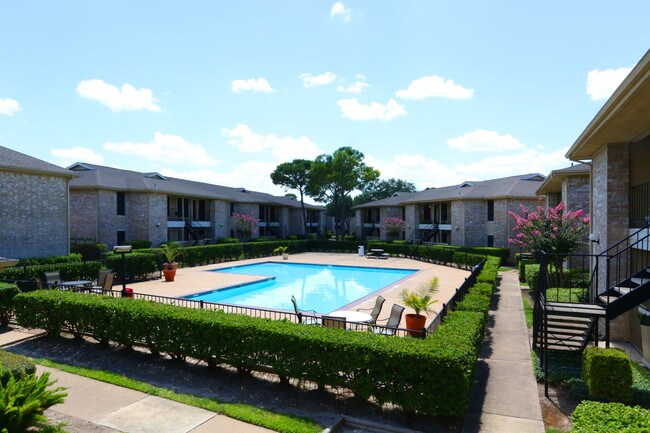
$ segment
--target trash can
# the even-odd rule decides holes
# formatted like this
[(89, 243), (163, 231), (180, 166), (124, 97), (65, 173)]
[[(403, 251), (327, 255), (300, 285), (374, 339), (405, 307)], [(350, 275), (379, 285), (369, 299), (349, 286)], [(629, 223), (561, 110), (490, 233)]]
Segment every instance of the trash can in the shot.
[(358, 248), (358, 255), (361, 257), (365, 255), (364, 246), (365, 245), (360, 245)]
[(132, 288), (128, 288), (128, 286), (125, 290), (126, 292), (126, 296), (129, 298), (133, 298), (133, 294), (134, 290)]

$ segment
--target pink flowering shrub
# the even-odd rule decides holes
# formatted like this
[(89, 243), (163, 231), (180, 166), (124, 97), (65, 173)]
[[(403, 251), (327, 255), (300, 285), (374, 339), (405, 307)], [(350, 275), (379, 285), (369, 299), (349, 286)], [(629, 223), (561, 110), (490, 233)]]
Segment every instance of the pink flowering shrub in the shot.
[(562, 201), (555, 207), (545, 208), (540, 205), (536, 211), (527, 209), (524, 205), (520, 206), (523, 217), (513, 212), (508, 212), (515, 219), (515, 226), (513, 230), (516, 234), (514, 238), (509, 239), (510, 243), (521, 247), (523, 251), (539, 255), (541, 251), (554, 254), (552, 262), (560, 270), (564, 258), (576, 248), (581, 241), (582, 237), (589, 227), (590, 218), (588, 214), (584, 216), (582, 210), (574, 211), (566, 211), (566, 207)]
[(236, 231), (244, 236), (248, 237), (257, 230), (258, 224), (260, 220), (255, 218), (251, 215), (235, 213), (233, 212), (230, 218), (232, 224)]
[(405, 221), (400, 218), (396, 217), (386, 217), (383, 222), (382, 227), (390, 237), (397, 237), (401, 236), (405, 225)]

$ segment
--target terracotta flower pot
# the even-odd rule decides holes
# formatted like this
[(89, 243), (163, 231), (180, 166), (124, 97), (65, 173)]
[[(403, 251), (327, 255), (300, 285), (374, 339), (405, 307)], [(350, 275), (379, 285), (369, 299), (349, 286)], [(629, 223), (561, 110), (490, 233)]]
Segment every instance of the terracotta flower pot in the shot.
[(409, 331), (409, 334), (414, 337), (422, 337), (422, 330), (425, 326), (427, 317), (424, 315), (422, 315), (411, 313), (405, 315), (406, 319), (406, 326), (409, 330), (418, 331), (420, 332), (413, 332)]
[(173, 282), (175, 277), (177, 267), (177, 263), (168, 264), (170, 263), (167, 263), (163, 264), (163, 274), (166, 282)]

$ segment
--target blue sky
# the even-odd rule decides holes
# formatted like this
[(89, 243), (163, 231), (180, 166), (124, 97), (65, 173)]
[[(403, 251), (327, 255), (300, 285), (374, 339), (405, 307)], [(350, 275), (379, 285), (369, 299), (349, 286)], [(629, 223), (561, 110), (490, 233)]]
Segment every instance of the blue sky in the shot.
[(380, 170), (383, 178), (397, 177), (415, 183), (418, 189), (531, 172), (547, 172), (570, 165), (563, 155), (627, 73), (650, 47), (647, 25), (650, 1), (553, 1), (541, 2), (496, 1), (241, 1), (235, 2), (213, 1), (112, 1), (2, 2), (0, 14), (0, 145), (64, 166), (81, 161), (281, 194), (285, 191), (271, 184), (269, 174), (281, 162), (329, 153), (344, 145), (363, 151), (367, 163)]

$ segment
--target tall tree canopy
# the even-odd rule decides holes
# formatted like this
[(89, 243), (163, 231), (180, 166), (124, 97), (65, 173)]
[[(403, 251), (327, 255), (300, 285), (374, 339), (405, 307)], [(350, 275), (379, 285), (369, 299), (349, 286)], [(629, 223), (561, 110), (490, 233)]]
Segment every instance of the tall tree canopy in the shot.
[(350, 147), (341, 147), (331, 155), (320, 155), (312, 163), (306, 191), (308, 195), (321, 202), (330, 202), (335, 213), (335, 233), (338, 240), (341, 224), (345, 218), (345, 211), (344, 200), (355, 189), (363, 190), (368, 184), (377, 180), (380, 174), (378, 170), (368, 166), (363, 162), (364, 158), (363, 153)]
[(298, 191), (300, 195), (300, 201), (302, 210), (303, 230), (303, 234), (307, 233), (307, 227), (306, 212), (304, 202), (304, 196), (306, 189), (312, 161), (301, 159), (295, 159), (289, 162), (283, 163), (277, 166), (270, 176), (274, 184)]
[(416, 188), (413, 183), (400, 179), (391, 178), (387, 180), (377, 180), (369, 183), (361, 193), (354, 198), (354, 206), (390, 197), (399, 192), (417, 192)]

